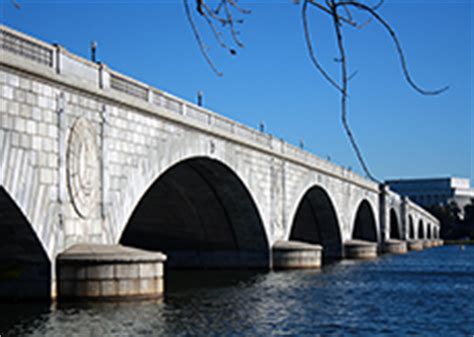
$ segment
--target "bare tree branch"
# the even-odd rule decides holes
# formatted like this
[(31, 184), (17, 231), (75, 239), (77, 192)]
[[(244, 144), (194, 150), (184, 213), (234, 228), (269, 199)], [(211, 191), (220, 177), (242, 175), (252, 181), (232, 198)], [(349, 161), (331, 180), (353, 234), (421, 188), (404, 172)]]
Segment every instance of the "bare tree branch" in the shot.
[[(226, 49), (230, 49), (227, 45), (222, 38), (222, 36), (221, 32), (217, 30), (213, 22), (209, 17), (208, 15), (203, 15), (204, 18), (213, 33), (216, 40), (222, 48)], [(206, 5), (206, 11), (208, 11), (208, 7)], [(212, 12), (213, 11), (209, 12), (212, 13)]]
[[(369, 13), (385, 28), (390, 35), (396, 47), (400, 60), (402, 68), (403, 73), (406, 80), (413, 89), (424, 95), (437, 95), (449, 89), (449, 86), (434, 90), (427, 90), (422, 88), (415, 83), (410, 74), (407, 64), (405, 55), (400, 42), (395, 32), (391, 27), (373, 8), (361, 3), (358, 1), (344, 1), (344, 5), (353, 6), (361, 10)], [(342, 3), (338, 3), (334, 6), (338, 6)]]
[(309, 29), (309, 25), (307, 15), (308, 4), (310, 3), (310, 0), (304, 0), (302, 8), (302, 17), (304, 33), (306, 43), (310, 58), (313, 64), (316, 68), (327, 81), (335, 87), (338, 91), (343, 92), (343, 90), (339, 84), (330, 76), (320, 64), (316, 56), (315, 57), (315, 52), (313, 46), (312, 40)]
[(229, 0), (230, 5), (240, 12), (240, 13), (245, 14), (250, 14), (251, 12), (250, 10), (244, 9), (238, 5), (236, 1), (234, 0)]
[[(235, 26), (234, 18), (233, 18), (231, 10), (230, 10), (228, 5), (228, 1), (224, 1), (224, 6), (223, 4), (228, 20), (228, 24), (230, 25), (230, 29), (232, 37), (235, 43), (241, 48), (245, 47), (244, 46), (243, 43), (239, 40), (238, 36), (238, 32), (236, 31)], [(228, 0), (230, 1), (232, 0)]]
[[(208, 48), (203, 41), (201, 37), (200, 33), (195, 24), (190, 10), (188, 0), (183, 0), (186, 16), (194, 34), (196, 40), (199, 46), (201, 53), (204, 57), (206, 61), (210, 66), (215, 73), (219, 76), (222, 76), (222, 74), (217, 68), (210, 57), (208, 53)], [(198, 11), (202, 10), (203, 9), (199, 6), (200, 0), (198, 0)]]
[[(367, 177), (374, 181), (379, 182), (371, 173), (348, 122), (347, 114), (349, 83), (357, 73), (356, 71), (349, 75), (346, 52), (343, 37), (344, 24), (354, 28), (361, 29), (374, 20), (380, 24), (389, 34), (396, 48), (400, 61), (404, 78), (413, 89), (424, 95), (436, 95), (448, 90), (448, 86), (434, 90), (426, 90), (417, 85), (412, 78), (408, 68), (405, 55), (400, 42), (393, 28), (377, 12), (385, 0), (380, 0), (374, 5), (367, 5), (363, 1), (353, 0), (292, 0), (296, 4), (302, 3), (301, 14), (305, 41), (311, 62), (320, 74), (333, 86), (337, 89), (341, 96), (341, 118), (343, 126), (358, 160)], [(336, 81), (321, 64), (316, 54), (309, 25), (308, 12), (310, 6), (330, 16), (335, 30), (339, 57), (334, 59), (340, 66), (340, 82)], [(217, 29), (215, 23), (219, 23), (223, 28), (227, 28), (230, 36), (231, 43), (240, 48), (245, 47), (239, 38), (239, 32), (236, 27), (237, 22), (242, 24), (243, 20), (236, 20), (232, 12), (234, 10), (241, 14), (247, 14), (251, 12), (238, 6), (237, 0), (219, 0), (213, 10), (205, 0), (196, 0), (196, 11), (203, 17), (219, 45), (233, 55), (237, 52), (224, 41), (221, 31)], [(203, 40), (190, 11), (188, 0), (184, 0), (186, 15), (193, 31), (201, 52), (209, 64), (216, 73), (221, 75), (209, 56), (208, 49)], [(368, 15), (368, 19), (360, 25), (354, 17), (350, 8), (354, 8)], [(340, 7), (345, 13), (339, 13)]]
[(349, 78), (348, 76), (346, 54), (343, 39), (340, 18), (337, 12), (337, 7), (335, 1), (331, 0), (331, 9), (336, 36), (340, 59), (342, 88), (341, 99), (341, 117), (344, 128), (359, 161), (368, 178), (376, 182), (380, 183), (371, 173), (367, 165), (360, 149), (351, 130), (347, 120), (347, 108), (348, 86)]
[(18, 1), (14, 0), (11, 0), (11, 1), (13, 5), (17, 10), (21, 9), (21, 5)]
[[(326, 7), (316, 2), (316, 0), (308, 0), (308, 3), (314, 6), (322, 11), (327, 14), (328, 14), (332, 16), (332, 12)], [(356, 26), (356, 23), (350, 18), (340, 17), (340, 20), (352, 26)]]
[(382, 6), (384, 4), (385, 0), (380, 0), (377, 4), (371, 7), (371, 9), (375, 11), (376, 10)]
[[(234, 45), (238, 48), (245, 48), (239, 37), (240, 33), (236, 25), (244, 22), (243, 19), (235, 17), (234, 14), (241, 14), (245, 15), (251, 13), (251, 11), (243, 8), (238, 5), (237, 0), (219, 0), (216, 5), (211, 7), (206, 0), (194, 0), (196, 5), (196, 12), (200, 15), (196, 16), (204, 20), (220, 47), (226, 50), (232, 55), (236, 55), (238, 50), (230, 45)], [(190, 25), (201, 52), (207, 62), (216, 74), (223, 75), (212, 60), (209, 54), (209, 48), (205, 43), (192, 12), (190, 8), (189, 0), (183, 0), (187, 19)], [(230, 41), (226, 42), (223, 34), (226, 30), (230, 37)]]
[[(306, 0), (303, 4), (303, 25), (305, 38), (312, 63), (323, 76), (340, 91), (341, 97), (341, 116), (342, 124), (360, 164), (367, 177), (374, 181), (379, 182), (371, 173), (348, 122), (347, 115), (348, 84), (355, 74), (348, 76), (347, 63), (347, 59), (343, 41), (342, 30), (342, 24), (346, 23), (353, 27), (362, 28), (369, 23), (372, 17), (382, 25), (389, 33), (396, 47), (400, 60), (404, 76), (410, 86), (423, 95), (437, 95), (448, 89), (448, 87), (435, 90), (426, 90), (418, 86), (413, 80), (407, 66), (405, 55), (397, 36), (395, 32), (391, 27), (376, 11), (385, 1), (380, 1), (374, 6), (370, 6), (366, 5), (360, 1), (342, 0), (325, 0), (325, 6), (313, 0)], [(341, 70), (341, 83), (339, 84), (332, 79), (321, 66), (317, 59), (313, 49), (307, 21), (307, 6), (308, 2), (316, 8), (332, 16), (334, 28), (336, 33), (337, 45), (339, 52), (339, 58), (334, 60), (340, 64)], [(349, 7), (353, 7), (367, 13), (371, 16), (364, 24), (360, 25), (355, 21)], [(344, 9), (346, 16), (343, 16), (338, 13), (339, 6)]]

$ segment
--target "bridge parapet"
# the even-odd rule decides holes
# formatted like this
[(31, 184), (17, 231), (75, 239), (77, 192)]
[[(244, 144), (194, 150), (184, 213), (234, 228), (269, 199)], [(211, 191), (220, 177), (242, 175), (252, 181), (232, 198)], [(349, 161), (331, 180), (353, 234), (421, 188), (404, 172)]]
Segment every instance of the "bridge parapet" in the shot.
[(404, 201), (406, 204), (408, 209), (415, 211), (431, 222), (431, 223), (436, 225), (439, 226), (440, 224), (438, 219), (424, 208), (417, 204), (407, 197), (403, 197)]
[[(103, 63), (95, 63), (71, 53), (59, 45), (52, 45), (4, 26), (0, 24), (0, 41), (1, 63), (27, 70), (37, 75), (58, 81), (65, 85), (89, 92), (94, 95), (102, 95), (128, 105), (137, 106), (141, 109), (165, 118), (169, 118), (193, 128), (205, 129), (206, 131), (257, 149), (342, 180), (350, 182), (372, 191), (378, 191), (378, 184), (371, 181), (346, 168), (337, 165), (269, 134), (264, 133), (153, 87), (122, 74), (111, 69)], [(23, 57), (21, 61), (7, 54)]]
[[(419, 205), (410, 200), (408, 197), (402, 196), (392, 190), (386, 185), (381, 185), (381, 193), (380, 214), (382, 222), (381, 226), (384, 234), (383, 236), (386, 240), (395, 238), (402, 239), (402, 238), (409, 239), (414, 238), (414, 233), (417, 227), (421, 226), (425, 227), (428, 226), (436, 232), (439, 230), (439, 220), (426, 210)], [(395, 230), (394, 227), (398, 227), (398, 234)]]

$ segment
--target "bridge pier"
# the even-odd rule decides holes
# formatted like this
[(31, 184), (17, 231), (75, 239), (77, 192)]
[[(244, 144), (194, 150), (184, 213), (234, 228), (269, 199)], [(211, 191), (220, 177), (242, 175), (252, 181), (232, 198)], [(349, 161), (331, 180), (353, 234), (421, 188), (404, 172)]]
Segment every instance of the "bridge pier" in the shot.
[(432, 240), (426, 239), (424, 240), (423, 241), (423, 247), (424, 249), (431, 248), (433, 247), (433, 243)]
[(299, 241), (276, 241), (272, 248), (272, 263), (274, 269), (296, 269), (321, 268), (322, 254), (323, 249), (320, 245), (304, 243)]
[(158, 298), (162, 296), (164, 291), (163, 278), (163, 265), (166, 260), (166, 256), (158, 252), (153, 252), (117, 245), (83, 244), (77, 244), (58, 255), (56, 268), (57, 278), (57, 293), (58, 299), (89, 300), (131, 298)]
[(434, 239), (433, 242), (435, 247), (438, 247), (443, 245), (444, 243), (444, 241), (440, 239)]
[(423, 245), (423, 240), (409, 240), (407, 243), (409, 251), (410, 250), (419, 251), (423, 250), (424, 244)]
[(360, 240), (349, 240), (344, 243), (345, 258), (350, 259), (374, 259), (378, 257), (377, 250), (377, 243), (368, 241)]
[(405, 241), (392, 239), (387, 239), (384, 243), (383, 249), (384, 253), (395, 254), (405, 254), (407, 251), (407, 244)]

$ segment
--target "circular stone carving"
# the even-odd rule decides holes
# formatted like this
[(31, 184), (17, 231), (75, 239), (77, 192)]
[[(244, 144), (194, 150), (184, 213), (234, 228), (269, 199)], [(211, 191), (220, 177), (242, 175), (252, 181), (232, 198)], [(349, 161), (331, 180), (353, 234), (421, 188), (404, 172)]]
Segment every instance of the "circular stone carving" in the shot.
[(75, 209), (81, 217), (86, 218), (90, 216), (97, 207), (99, 195), (100, 177), (100, 170), (99, 153), (96, 141), (96, 133), (93, 127), (86, 119), (81, 117), (74, 123), (70, 134), (67, 153), (67, 171), (68, 187), (71, 199)]

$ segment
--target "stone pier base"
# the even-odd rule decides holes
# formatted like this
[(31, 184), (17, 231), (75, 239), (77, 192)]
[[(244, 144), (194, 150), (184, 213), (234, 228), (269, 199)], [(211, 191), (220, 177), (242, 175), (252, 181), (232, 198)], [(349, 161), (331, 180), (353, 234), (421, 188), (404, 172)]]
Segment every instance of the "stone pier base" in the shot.
[(433, 246), (436, 247), (442, 246), (444, 245), (444, 241), (441, 239), (435, 239), (431, 242), (433, 242)]
[(273, 264), (273, 269), (291, 269), (314, 268), (320, 268), (322, 259), (322, 246), (314, 244), (310, 244), (297, 241), (276, 241), (272, 248)]
[(423, 239), (423, 248), (425, 249), (433, 247), (433, 243), (432, 240), (425, 239), (424, 241)]
[(395, 254), (403, 254), (407, 253), (407, 244), (405, 241), (392, 239), (387, 239), (384, 243), (383, 249), (384, 253)]
[(345, 258), (350, 259), (373, 259), (377, 258), (377, 243), (368, 241), (358, 240), (349, 240), (344, 243)]
[(408, 244), (408, 249), (410, 250), (419, 251), (423, 250), (424, 246), (423, 240), (410, 240), (406, 243)]
[(58, 255), (56, 270), (58, 299), (110, 299), (133, 298), (157, 298), (162, 296), (164, 290), (163, 281), (163, 265), (166, 260), (166, 256), (158, 252), (151, 252), (118, 245), (79, 244), (71, 247), (64, 252)]

